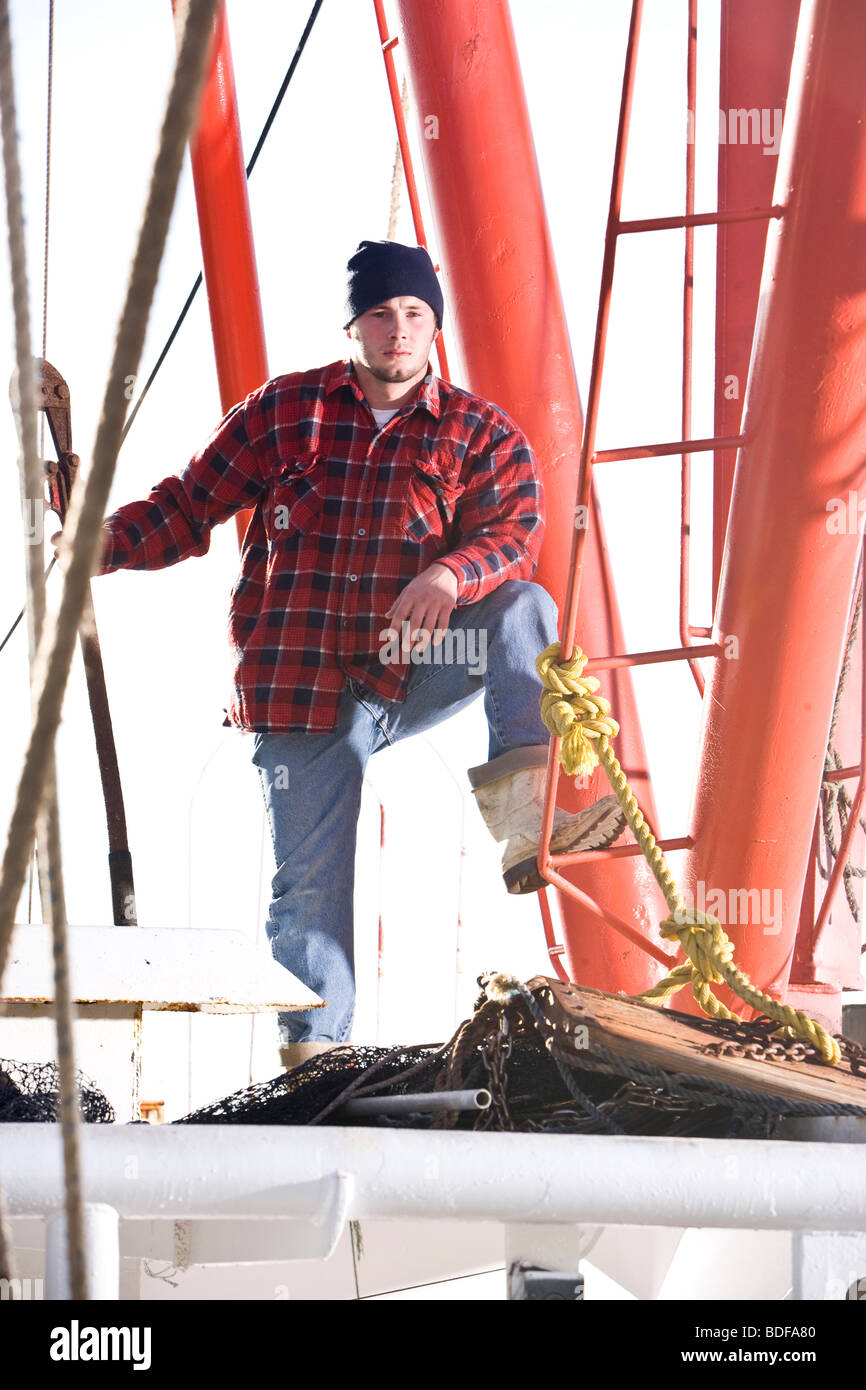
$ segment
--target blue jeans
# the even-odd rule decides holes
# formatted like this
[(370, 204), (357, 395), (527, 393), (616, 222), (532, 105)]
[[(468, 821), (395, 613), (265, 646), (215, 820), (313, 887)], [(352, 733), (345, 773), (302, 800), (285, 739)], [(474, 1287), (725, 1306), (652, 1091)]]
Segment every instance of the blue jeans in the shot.
[(547, 745), (550, 737), (539, 713), (540, 683), (534, 666), (537, 655), (557, 637), (557, 609), (547, 591), (530, 581), (507, 580), (479, 602), (454, 609), (438, 663), (433, 648), (428, 662), (412, 664), (405, 702), (394, 702), (375, 695), (351, 677), (341, 693), (338, 724), (329, 733), (256, 733), (252, 761), (259, 771), (274, 847), (276, 866), (267, 929), (275, 959), (327, 1002), (325, 1008), (278, 1015), (281, 1042), (347, 1041), (352, 1025), (355, 1001), (353, 904), (356, 836), (365, 766), (373, 752), (425, 730), (464, 708), (483, 693), (489, 732), (489, 761), (518, 747)]

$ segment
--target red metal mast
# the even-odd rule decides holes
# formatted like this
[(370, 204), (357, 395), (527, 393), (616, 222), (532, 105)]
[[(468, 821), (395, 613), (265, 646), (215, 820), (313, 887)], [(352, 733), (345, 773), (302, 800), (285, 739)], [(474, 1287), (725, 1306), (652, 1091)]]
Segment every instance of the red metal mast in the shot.
[[(720, 209), (765, 205), (771, 201), (781, 120), (785, 107), (799, 6), (791, 0), (763, 0), (759, 7), (747, 0), (721, 0), (720, 131), (718, 185)], [(717, 239), (716, 344), (716, 433), (723, 437), (739, 434), (766, 239), (760, 225), (745, 223), (720, 226)], [(840, 1024), (841, 988), (862, 988), (859, 926), (840, 894), (830, 921), (820, 903), (821, 879), (814, 857), (807, 879), (787, 1000), (809, 1011), (833, 1008), (835, 1023)], [(851, 674), (840, 710), (836, 741), (847, 764), (857, 761), (861, 726), (860, 674), (863, 651), (858, 637), (852, 656)], [(714, 476), (713, 593), (718, 589), (737, 450), (716, 453)], [(746, 123), (760, 116), (761, 139), (741, 137), (756, 134)], [(817, 853), (824, 833), (818, 831), (814, 845)], [(855, 886), (857, 898), (862, 900), (862, 884)], [(816, 994), (837, 996), (815, 1001)]]
[[(502, 0), (450, 0), (444, 5), (398, 0), (429, 188), (436, 217), (440, 251), (470, 388), (505, 408), (527, 433), (538, 457), (547, 493), (548, 529), (536, 577), (562, 606), (568, 582), (582, 413), (534, 151), (531, 130), (508, 7)], [(559, 896), (571, 977), (604, 989), (638, 991), (657, 978), (658, 968), (648, 956), (575, 900)], [(666, 909), (643, 859), (618, 858), (580, 866), (579, 886), (634, 929), (638, 939), (651, 939)], [(594, 501), (586, 548), (584, 600), (577, 619), (580, 643), (593, 656), (626, 651), (599, 515)], [(649, 820), (656, 819), (630, 673), (620, 667), (607, 673), (606, 689), (623, 727), (617, 750)], [(562, 778), (559, 804), (576, 809), (609, 790), (597, 772), (590, 787), (577, 792)]]
[[(718, 153), (718, 204), (720, 211), (770, 205), (778, 164), (778, 144), (767, 146), (764, 135), (779, 136), (786, 103), (799, 4), (790, 0), (764, 0), (757, 6), (750, 0), (722, 0), (721, 11), (719, 106), (720, 134)], [(717, 234), (715, 434), (734, 437), (740, 432), (766, 239), (766, 225), (760, 221), (720, 224)], [(736, 449), (717, 451), (714, 462), (713, 597), (717, 594), (736, 459)], [(762, 123), (761, 138), (756, 140), (750, 113), (756, 113)]]
[(741, 964), (758, 986), (780, 995), (787, 985), (860, 544), (859, 528), (833, 526), (833, 501), (859, 495), (865, 480), (862, 420), (866, 409), (866, 311), (863, 228), (866, 218), (866, 7), (819, 0), (807, 9), (811, 31), (799, 35), (795, 64), (807, 62), (799, 111), (788, 109), (785, 148), (791, 150), (789, 168), (780, 175), (775, 201), (787, 204), (774, 260), (765, 272), (763, 291), (768, 296), (753, 355), (745, 424), (748, 440), (738, 459), (715, 624), (718, 635), (738, 639), (738, 660), (718, 659), (708, 690), (686, 883), (699, 896), (715, 890), (730, 906), (750, 890), (767, 894), (765, 920), (727, 923)]
[[(228, 28), (224, 3), (219, 6), (214, 33), (214, 53), (203, 92), (197, 129), (189, 142), (203, 256), (203, 271), (209, 306), (221, 403), (224, 412), (269, 378), (268, 365)], [(239, 539), (243, 538), (249, 515), (246, 511), (236, 517)]]

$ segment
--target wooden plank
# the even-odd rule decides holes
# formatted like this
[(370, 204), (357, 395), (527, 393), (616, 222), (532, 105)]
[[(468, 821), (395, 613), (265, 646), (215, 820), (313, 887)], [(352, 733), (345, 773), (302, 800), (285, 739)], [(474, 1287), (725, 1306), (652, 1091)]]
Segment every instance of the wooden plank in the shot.
[(552, 995), (569, 1014), (569, 1029), (559, 1034), (559, 1041), (566, 1050), (595, 1044), (625, 1057), (643, 1060), (669, 1071), (711, 1079), (749, 1091), (771, 1093), (797, 1100), (852, 1104), (866, 1107), (866, 1076), (855, 1075), (845, 1057), (834, 1067), (816, 1060), (797, 1061), (708, 1055), (705, 1048), (727, 1041), (722, 1035), (709, 1032), (694, 1017), (588, 988), (539, 977), (530, 981), (527, 988), (536, 991), (546, 987), (549, 995), (540, 994), (542, 1011)]

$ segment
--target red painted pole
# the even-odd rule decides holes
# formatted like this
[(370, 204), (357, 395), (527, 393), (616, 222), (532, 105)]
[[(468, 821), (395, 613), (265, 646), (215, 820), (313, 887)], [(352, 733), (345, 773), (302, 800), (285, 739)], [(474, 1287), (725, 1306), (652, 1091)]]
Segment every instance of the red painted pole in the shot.
[[(508, 7), (502, 0), (400, 0), (398, 5), (444, 272), (470, 389), (502, 406), (524, 428), (538, 458), (546, 490), (548, 528), (536, 579), (562, 606), (568, 585), (582, 414)], [(572, 898), (559, 895), (570, 977), (603, 989), (637, 991), (658, 978), (659, 969), (649, 956)], [(630, 924), (640, 938), (652, 940), (666, 909), (644, 861), (629, 857), (564, 872), (612, 915)], [(593, 657), (626, 650), (599, 516), (593, 500), (577, 634), (581, 646)], [(623, 728), (616, 749), (650, 821), (655, 816), (636, 704), (628, 669), (609, 670), (604, 689)], [(558, 803), (568, 808), (583, 806), (610, 789), (598, 770), (589, 787), (576, 790), (561, 778)]]
[[(219, 8), (215, 24), (213, 57), (203, 93), (198, 126), (189, 143), (203, 256), (203, 271), (209, 306), (221, 403), (224, 412), (269, 378), (268, 365), (227, 20), (224, 2)], [(249, 516), (248, 512), (237, 515), (238, 537), (243, 538)]]
[(866, 219), (866, 8), (839, 0), (818, 0), (795, 54), (798, 100), (790, 103), (776, 202), (787, 204), (773, 258), (765, 268), (766, 297), (753, 355), (745, 422), (746, 443), (738, 458), (717, 611), (717, 632), (738, 641), (738, 659), (717, 660), (708, 693), (692, 828), (694, 844), (683, 880), (712, 913), (722, 904), (739, 963), (760, 987), (782, 995), (787, 985), (860, 544), (859, 526), (845, 521), (842, 504), (866, 485), (862, 424), (866, 410), (866, 308), (863, 229)]
[[(800, 0), (721, 0), (718, 178), (718, 210), (770, 207), (778, 164), (778, 151)], [(715, 432), (717, 436), (736, 435), (740, 430), (767, 232), (765, 222), (721, 225), (717, 235)], [(717, 451), (714, 463), (713, 538), (713, 596), (717, 594), (736, 459), (736, 448)], [(758, 129), (747, 113), (758, 113)]]

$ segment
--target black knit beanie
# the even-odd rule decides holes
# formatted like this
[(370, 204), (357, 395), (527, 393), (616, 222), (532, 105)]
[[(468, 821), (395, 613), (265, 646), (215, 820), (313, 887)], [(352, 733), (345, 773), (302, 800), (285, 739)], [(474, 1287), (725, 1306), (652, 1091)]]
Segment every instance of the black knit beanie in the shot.
[(390, 241), (374, 241), (364, 240), (347, 264), (348, 278), (345, 327), (349, 326), (353, 320), (373, 306), (393, 298), (412, 295), (429, 304), (433, 309), (440, 329), (443, 316), (443, 295), (429, 253), (422, 247), (413, 247)]

